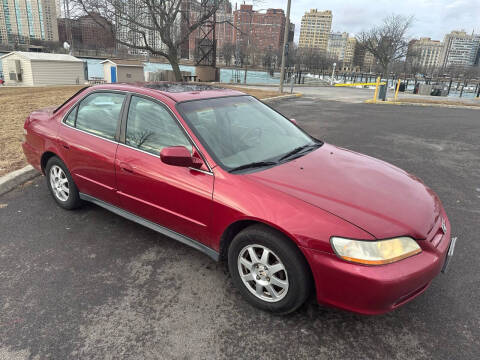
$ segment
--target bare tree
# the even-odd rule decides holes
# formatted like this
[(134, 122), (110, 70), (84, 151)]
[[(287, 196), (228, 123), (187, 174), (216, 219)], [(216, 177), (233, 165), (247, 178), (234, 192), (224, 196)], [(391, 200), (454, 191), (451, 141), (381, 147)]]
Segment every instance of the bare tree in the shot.
[(225, 42), (222, 48), (221, 47), (221, 52), (226, 66), (230, 66), (232, 57), (234, 55), (235, 51), (235, 46), (231, 43)]
[(408, 43), (407, 33), (413, 22), (413, 17), (406, 17), (398, 15), (391, 15), (383, 20), (382, 24), (374, 27), (367, 31), (362, 32), (356, 37), (360, 47), (373, 54), (381, 67), (384, 74), (388, 76), (389, 67), (391, 63), (402, 59), (407, 55), (409, 42)]
[(171, 65), (177, 81), (182, 81), (182, 76), (179, 66), (180, 47), (189, 41), (190, 34), (207, 22), (226, 0), (201, 0), (201, 4), (206, 3), (205, 11), (200, 11), (199, 2), (190, 2), (197, 7), (195, 15), (192, 17), (192, 9), (188, 6), (189, 2), (181, 0), (74, 0), (82, 6), (84, 12), (90, 15), (99, 14), (114, 24), (113, 30), (117, 43), (132, 49), (142, 50), (154, 55), (165, 57)]

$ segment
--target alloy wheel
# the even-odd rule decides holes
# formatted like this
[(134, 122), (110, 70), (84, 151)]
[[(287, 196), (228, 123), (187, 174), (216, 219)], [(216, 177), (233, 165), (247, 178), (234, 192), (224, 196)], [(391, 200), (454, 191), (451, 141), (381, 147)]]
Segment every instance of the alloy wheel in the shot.
[(57, 199), (63, 202), (67, 201), (69, 196), (69, 186), (68, 179), (65, 173), (61, 167), (57, 165), (53, 165), (50, 169), (50, 174), (49, 178), (52, 191)]
[(286, 296), (289, 286), (289, 282), (287, 272), (285, 267), (281, 260), (273, 251), (262, 245), (255, 244), (251, 244), (246, 246), (240, 251), (237, 262), (239, 274), (244, 284), (251, 293), (261, 300), (269, 302), (277, 302), (281, 300)]

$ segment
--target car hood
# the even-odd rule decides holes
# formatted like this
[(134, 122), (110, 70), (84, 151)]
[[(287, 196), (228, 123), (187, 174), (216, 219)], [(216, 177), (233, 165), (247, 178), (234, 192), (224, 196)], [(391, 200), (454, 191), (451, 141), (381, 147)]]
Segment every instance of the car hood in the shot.
[(247, 175), (250, 179), (316, 206), (354, 224), (373, 235), (376, 239), (381, 239), (404, 235), (412, 236), (417, 239), (425, 239), (437, 220), (441, 209), (440, 201), (434, 192), (423, 184), (420, 179), (390, 164), (374, 158), (330, 145), (325, 143), (322, 147), (304, 156), (278, 166)]

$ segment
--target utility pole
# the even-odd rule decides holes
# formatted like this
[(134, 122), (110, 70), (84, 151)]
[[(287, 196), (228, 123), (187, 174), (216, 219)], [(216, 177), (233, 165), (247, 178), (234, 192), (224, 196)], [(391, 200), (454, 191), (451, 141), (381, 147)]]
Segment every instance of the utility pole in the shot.
[(284, 37), (282, 51), (281, 71), (280, 76), (280, 93), (283, 93), (283, 88), (285, 72), (285, 53), (286, 45), (288, 41), (288, 38), (290, 26), (290, 20), (289, 18), (290, 16), (291, 0), (288, 0), (287, 5), (286, 21), (285, 26)]

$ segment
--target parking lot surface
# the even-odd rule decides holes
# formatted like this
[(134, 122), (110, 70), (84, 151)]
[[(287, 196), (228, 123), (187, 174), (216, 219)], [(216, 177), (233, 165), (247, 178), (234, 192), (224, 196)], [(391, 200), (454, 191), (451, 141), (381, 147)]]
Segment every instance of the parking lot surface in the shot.
[(257, 310), (246, 303), (234, 287), (223, 263), (217, 264), (201, 253), (91, 204), (72, 212), (60, 209), (48, 193), (43, 177), (0, 197), (0, 359), (106, 359), (222, 359), (302, 359), (476, 359), (480, 357), (480, 241), (478, 230), (480, 222), (480, 112), (473, 110), (420, 107), (353, 104), (304, 97), (273, 103), (275, 108), (292, 118), (313, 135), (330, 143), (383, 159), (417, 175), (438, 193), (452, 222), (453, 234), (459, 238), (449, 272), (436, 278), (426, 293), (390, 314), (372, 317), (362, 316), (321, 306), (312, 301), (297, 312), (283, 318)]

